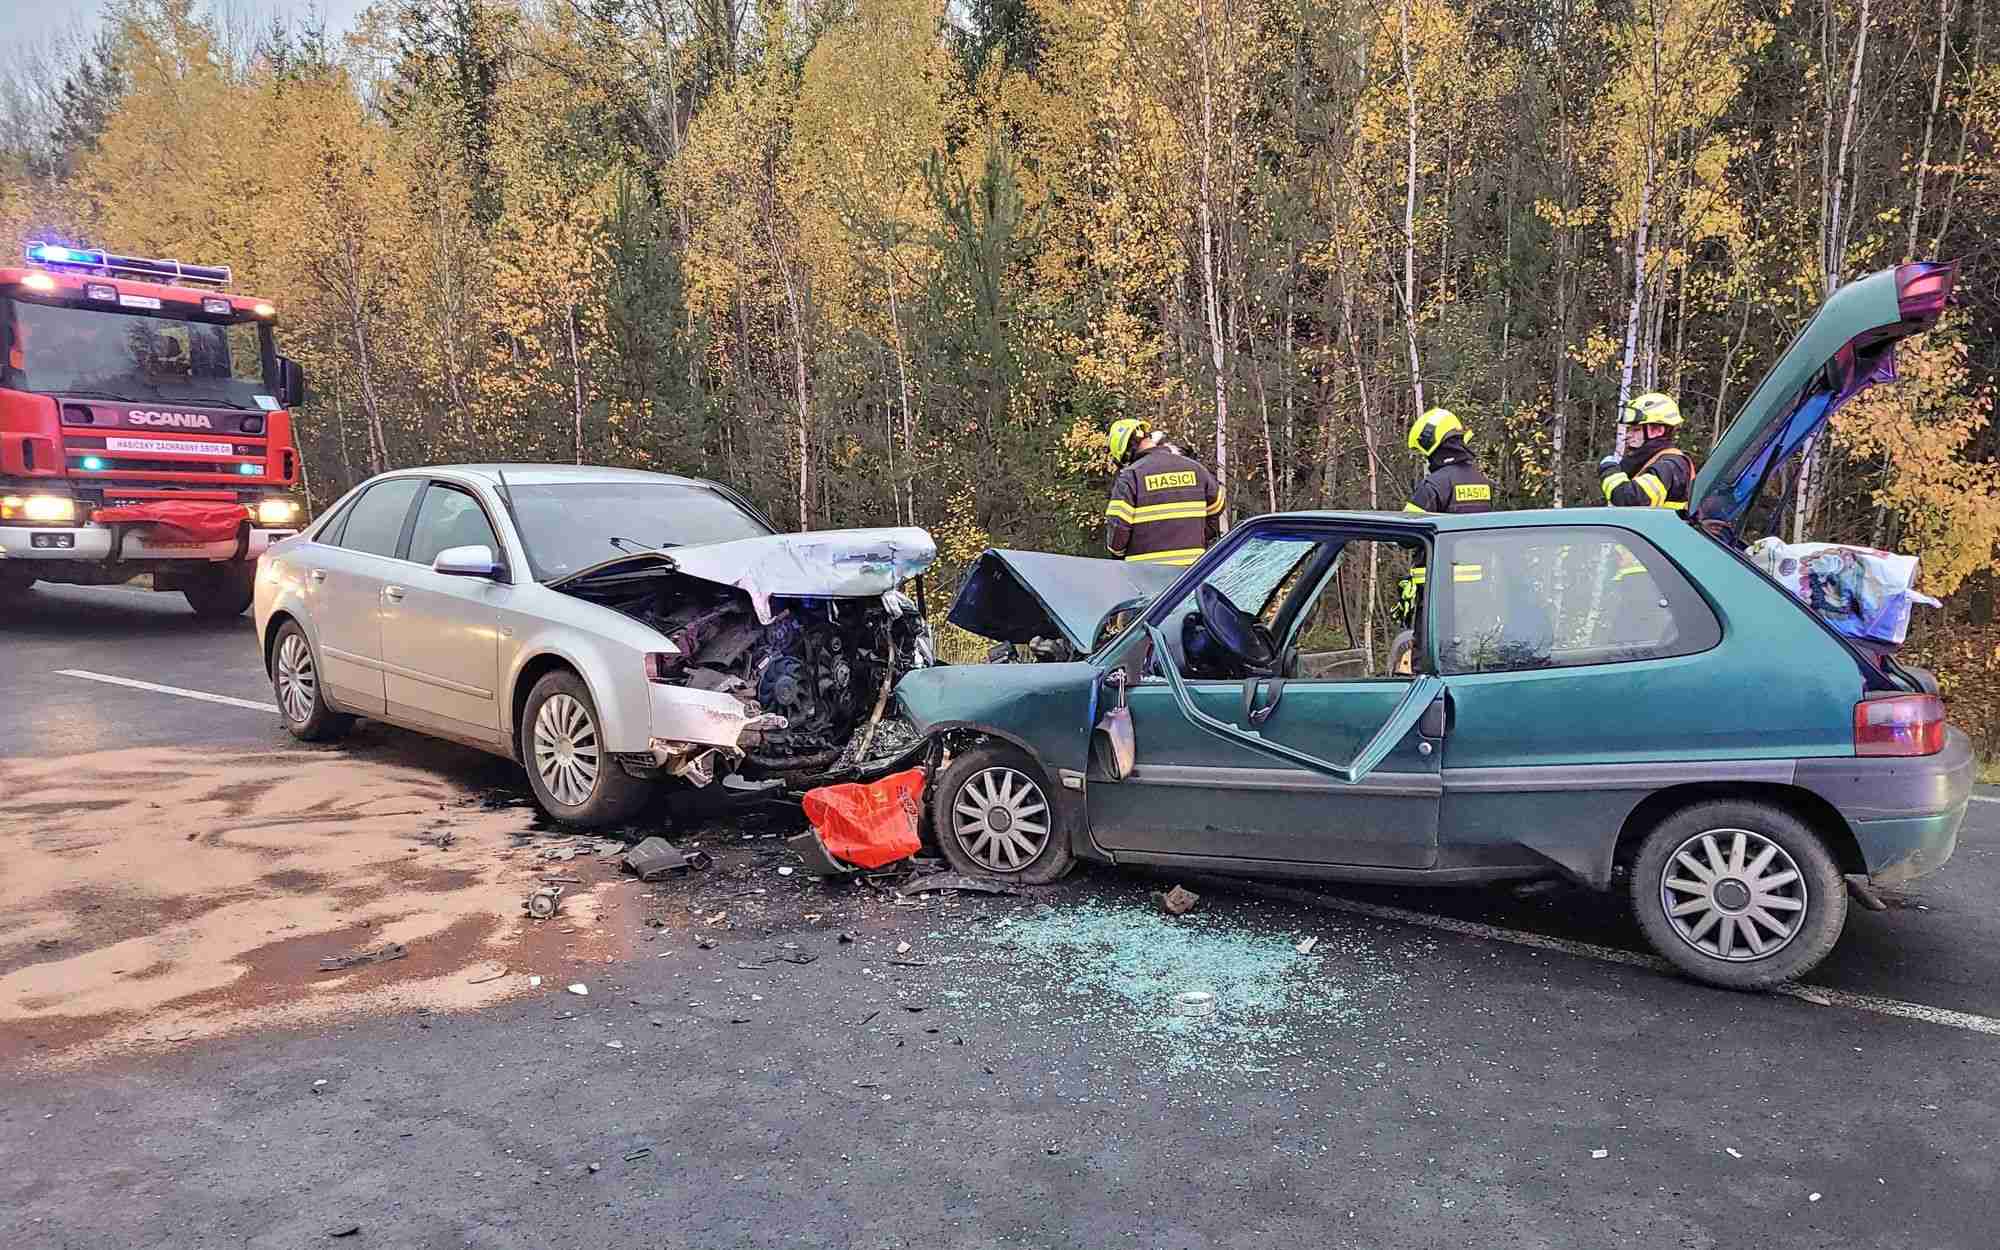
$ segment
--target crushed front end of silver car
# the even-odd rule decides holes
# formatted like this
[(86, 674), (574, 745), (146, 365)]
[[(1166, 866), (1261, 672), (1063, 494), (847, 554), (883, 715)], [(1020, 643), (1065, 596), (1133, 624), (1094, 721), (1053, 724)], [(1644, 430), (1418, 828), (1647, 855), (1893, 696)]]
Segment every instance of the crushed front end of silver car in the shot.
[(680, 778), (699, 787), (722, 781), (783, 784), (789, 788), (867, 776), (899, 766), (923, 746), (915, 732), (896, 715), (889, 695), (902, 675), (936, 662), (930, 630), (914, 599), (900, 588), (935, 563), (936, 545), (921, 528), (892, 528), (782, 535), (633, 553), (578, 572), (551, 587), (614, 609), (655, 629), (664, 639), (661, 651), (648, 657), (646, 677), (657, 689), (652, 758), (624, 759), (627, 770)]

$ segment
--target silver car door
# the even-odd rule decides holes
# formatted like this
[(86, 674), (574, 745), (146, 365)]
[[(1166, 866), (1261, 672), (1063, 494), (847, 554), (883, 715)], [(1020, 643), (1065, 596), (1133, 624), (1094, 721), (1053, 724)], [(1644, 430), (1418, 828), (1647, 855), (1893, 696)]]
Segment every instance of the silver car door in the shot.
[[(498, 624), (501, 601), (511, 590), (495, 528), (477, 498), (464, 487), (433, 481), (420, 501), (407, 550), (407, 559), (382, 588), (383, 670), (390, 716), (452, 736), (489, 742), (497, 738), (501, 727), (497, 697)], [(431, 568), (440, 552), (484, 546), (504, 568), (494, 577), (450, 575)]]
[(365, 715), (384, 715), (386, 700), (381, 643), (381, 612), (384, 584), (399, 564), (395, 558), (423, 478), (389, 478), (370, 485), (354, 503), (328, 542), (315, 546), (311, 567), (306, 571), (308, 603), (328, 692), (343, 709)]

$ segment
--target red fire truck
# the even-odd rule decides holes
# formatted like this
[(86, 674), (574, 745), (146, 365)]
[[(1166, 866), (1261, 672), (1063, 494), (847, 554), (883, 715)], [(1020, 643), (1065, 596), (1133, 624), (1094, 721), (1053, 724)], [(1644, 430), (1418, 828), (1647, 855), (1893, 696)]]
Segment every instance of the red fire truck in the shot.
[(271, 303), (229, 292), (231, 269), (120, 255), (48, 242), (30, 242), (21, 267), (0, 267), (0, 604), (19, 599), (34, 583), (117, 584), (150, 573), (155, 589), (179, 591), (201, 617), (233, 617), (251, 604), (256, 558), (305, 519), (293, 491), (300, 472), (288, 411), (304, 398), (303, 370), (276, 351)]

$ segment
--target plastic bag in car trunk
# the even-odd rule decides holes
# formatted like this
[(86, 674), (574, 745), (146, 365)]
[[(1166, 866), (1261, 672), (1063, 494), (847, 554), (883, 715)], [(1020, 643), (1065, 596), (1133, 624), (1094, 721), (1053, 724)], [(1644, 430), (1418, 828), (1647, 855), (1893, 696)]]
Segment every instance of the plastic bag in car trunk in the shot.
[(917, 853), (921, 848), (920, 825), (926, 773), (920, 766), (866, 783), (846, 783), (809, 789), (802, 797), (802, 806), (826, 850), (836, 859), (867, 869), (879, 868)]
[(1898, 645), (1905, 639), (1912, 604), (1939, 606), (1939, 601), (1912, 589), (1919, 563), (1916, 557), (1856, 546), (1822, 543), (1789, 544), (1769, 536), (1752, 545), (1749, 553), (1754, 563), (1841, 634), (1861, 640)]

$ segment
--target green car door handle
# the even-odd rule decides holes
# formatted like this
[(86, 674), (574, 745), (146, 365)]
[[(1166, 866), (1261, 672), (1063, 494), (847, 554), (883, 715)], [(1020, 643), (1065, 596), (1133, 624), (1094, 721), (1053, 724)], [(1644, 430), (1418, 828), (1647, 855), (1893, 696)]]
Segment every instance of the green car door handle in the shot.
[[(1168, 658), (1157, 665), (1166, 680), (1178, 710), (1193, 725), (1210, 734), (1287, 763), (1326, 775), (1345, 784), (1355, 784), (1369, 775), (1417, 723), (1444, 691), (1443, 681), (1428, 673), (1414, 678), (1389, 717), (1349, 763), (1339, 764), (1266, 738), (1258, 731), (1239, 728), (1207, 714), (1196, 704), (1176, 664)], [(1156, 657), (1172, 657), (1165, 638), (1156, 625), (1146, 624)]]

